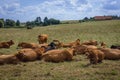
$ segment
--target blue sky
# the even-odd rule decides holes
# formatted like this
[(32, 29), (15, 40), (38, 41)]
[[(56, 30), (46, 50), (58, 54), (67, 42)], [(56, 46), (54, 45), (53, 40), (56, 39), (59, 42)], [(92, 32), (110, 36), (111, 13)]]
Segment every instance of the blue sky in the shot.
[(61, 20), (76, 20), (83, 19), (85, 17), (92, 17), (98, 15), (120, 15), (120, 0), (0, 0), (0, 18), (17, 20), (17, 19), (21, 21), (22, 22), (35, 20), (36, 17), (40, 16), (42, 19), (47, 16), (49, 18), (53, 18)]

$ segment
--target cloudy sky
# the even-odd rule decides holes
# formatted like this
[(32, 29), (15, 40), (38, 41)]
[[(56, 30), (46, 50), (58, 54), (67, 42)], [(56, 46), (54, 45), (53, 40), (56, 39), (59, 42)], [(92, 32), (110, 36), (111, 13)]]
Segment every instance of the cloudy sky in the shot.
[(34, 20), (35, 18), (39, 16), (43, 19), (46, 15), (49, 18), (53, 18), (61, 20), (76, 20), (83, 19), (85, 17), (92, 17), (98, 15), (120, 15), (120, 0), (0, 0), (0, 18), (17, 20), (18, 19), (22, 22)]

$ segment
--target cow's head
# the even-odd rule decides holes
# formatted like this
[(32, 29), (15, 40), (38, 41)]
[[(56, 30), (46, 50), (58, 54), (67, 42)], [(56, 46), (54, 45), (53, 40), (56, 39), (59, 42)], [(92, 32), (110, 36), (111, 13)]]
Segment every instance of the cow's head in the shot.
[(13, 45), (14, 43), (13, 39), (12, 41), (11, 39), (8, 43), (9, 45)]

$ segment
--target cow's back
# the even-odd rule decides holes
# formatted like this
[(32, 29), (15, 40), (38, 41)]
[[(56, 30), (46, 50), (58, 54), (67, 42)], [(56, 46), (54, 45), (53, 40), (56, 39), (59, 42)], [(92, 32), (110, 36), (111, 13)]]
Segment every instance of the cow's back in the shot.
[(105, 59), (112, 59), (110, 60), (120, 59), (120, 50), (116, 49), (103, 48), (99, 48), (99, 50), (101, 50), (105, 55)]

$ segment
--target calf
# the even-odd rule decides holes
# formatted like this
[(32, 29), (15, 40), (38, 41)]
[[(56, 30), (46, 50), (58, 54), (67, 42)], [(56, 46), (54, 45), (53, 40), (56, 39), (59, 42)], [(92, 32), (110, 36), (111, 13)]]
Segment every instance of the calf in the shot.
[(38, 38), (39, 44), (47, 43), (48, 35), (46, 34), (41, 34), (37, 36), (39, 37)]
[(13, 40), (9, 40), (11, 41), (4, 42), (0, 42), (0, 48), (10, 48), (10, 46), (14, 44)]
[(71, 48), (69, 47), (80, 45), (80, 39), (77, 39), (76, 41), (64, 44), (65, 43), (61, 43), (61, 46), (65, 48), (67, 47)]

